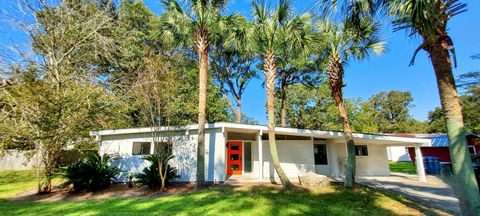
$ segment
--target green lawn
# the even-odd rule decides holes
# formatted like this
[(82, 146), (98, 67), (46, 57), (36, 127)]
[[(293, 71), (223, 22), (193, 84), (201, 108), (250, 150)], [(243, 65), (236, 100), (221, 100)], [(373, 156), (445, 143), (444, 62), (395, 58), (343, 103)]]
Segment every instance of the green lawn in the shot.
[(389, 163), (390, 167), (390, 171), (393, 172), (397, 172), (411, 174), (416, 174), (416, 168), (413, 162), (391, 162)]
[(27, 170), (23, 171), (0, 171), (0, 199), (3, 199), (11, 197), (17, 194), (36, 187), (36, 183), (35, 172), (34, 170)]
[(408, 200), (397, 196), (388, 196), (375, 190), (364, 187), (358, 187), (353, 190), (345, 190), (338, 187), (332, 187), (325, 191), (311, 192), (298, 189), (285, 191), (264, 187), (253, 188), (236, 192), (232, 187), (213, 187), (199, 192), (153, 199), (149, 198), (123, 198), (82, 201), (42, 202), (8, 202), (0, 203), (0, 214), (11, 215), (36, 215), (40, 212), (51, 215), (133, 215), (142, 214), (171, 215), (175, 214), (186, 215), (301, 215), (305, 214), (312, 215), (399, 215), (407, 213), (420, 215), (420, 212), (405, 205)]
[[(97, 200), (77, 201), (38, 202), (26, 201), (10, 201), (6, 199), (0, 199), (0, 215), (132, 215), (144, 215), (148, 214), (161, 215), (288, 215), (412, 215), (422, 215), (418, 209), (432, 214), (431, 210), (418, 205), (401, 196), (388, 194), (363, 186), (357, 186), (351, 190), (344, 189), (342, 186), (333, 186), (313, 191), (298, 188), (291, 190), (281, 190), (277, 188), (261, 186), (255, 186), (238, 188), (231, 186), (213, 186), (205, 190), (184, 194), (180, 194), (158, 198), (109, 198)], [(33, 172), (23, 172), (0, 172), (2, 196), (7, 197), (27, 189), (32, 188), (35, 184)]]

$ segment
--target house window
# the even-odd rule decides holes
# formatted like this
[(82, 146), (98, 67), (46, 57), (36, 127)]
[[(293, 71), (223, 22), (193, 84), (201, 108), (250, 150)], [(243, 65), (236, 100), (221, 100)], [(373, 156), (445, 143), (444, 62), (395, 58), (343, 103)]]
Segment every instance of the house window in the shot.
[(132, 155), (146, 155), (150, 154), (151, 146), (151, 142), (134, 142), (133, 144)]
[(368, 150), (366, 145), (356, 145), (355, 148), (355, 155), (358, 156), (368, 156)]
[(158, 155), (166, 153), (167, 155), (171, 155), (172, 153), (172, 145), (167, 142), (155, 142), (154, 147), (154, 154), (156, 154)]
[(476, 155), (476, 151), (475, 146), (468, 146), (468, 148), (470, 155)]
[(315, 165), (327, 165), (328, 163), (327, 156), (326, 145), (324, 144), (314, 144), (314, 159)]
[(244, 142), (244, 149), (243, 147), (244, 155), (243, 153), (244, 161), (244, 171), (247, 172), (251, 172), (252, 170), (252, 156), (251, 152), (252, 148), (251, 142)]

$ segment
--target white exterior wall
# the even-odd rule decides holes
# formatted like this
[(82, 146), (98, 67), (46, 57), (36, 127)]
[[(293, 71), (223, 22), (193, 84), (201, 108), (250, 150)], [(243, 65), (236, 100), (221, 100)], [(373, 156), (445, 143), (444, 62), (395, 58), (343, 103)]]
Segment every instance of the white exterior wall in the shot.
[[(311, 140), (277, 140), (277, 148), (280, 160), (280, 164), (288, 177), (293, 178), (297, 178), (303, 172), (315, 172), (313, 149), (313, 144)], [(262, 140), (263, 154), (263, 178), (266, 180), (278, 177), (271, 162), (270, 150), (268, 140)], [(252, 169), (254, 177), (259, 177), (258, 143), (253, 141), (252, 142), (252, 153), (253, 167)]]
[[(132, 155), (133, 142), (152, 142), (153, 140), (150, 133), (133, 134), (106, 136), (102, 136), (102, 139), (99, 151), (100, 154), (109, 154), (117, 157), (112, 163), (120, 168), (123, 171), (116, 181), (125, 181), (129, 173), (139, 173), (149, 164), (142, 159), (145, 156), (139, 155)], [(176, 181), (182, 182), (195, 181), (196, 177), (196, 149), (198, 137), (197, 131), (192, 130), (187, 133), (185, 131), (177, 133), (173, 138), (174, 142), (172, 150), (174, 157), (171, 161), (171, 165), (176, 168), (180, 177)], [(225, 178), (225, 145), (219, 145), (225, 142), (220, 127), (215, 129), (207, 129), (205, 139), (205, 175), (207, 181), (223, 181)], [(153, 144), (151, 151), (153, 154)], [(219, 143), (218, 146), (214, 143)]]
[[(386, 150), (386, 146), (377, 144), (367, 144), (368, 156), (356, 156), (356, 176), (386, 176), (390, 174), (389, 165)], [(338, 156), (338, 160), (339, 172), (341, 176), (344, 176), (344, 172), (346, 160), (346, 148), (344, 143), (336, 144), (336, 149)], [(356, 143), (356, 145), (366, 145), (361, 143)]]
[[(277, 140), (277, 147), (281, 164), (287, 176), (294, 179), (305, 172), (314, 172), (325, 175), (335, 177), (339, 177), (343, 176), (346, 157), (345, 144), (334, 143), (333, 140), (326, 140), (327, 149), (328, 165), (314, 165), (313, 140)], [(118, 159), (111, 163), (120, 168), (124, 172), (116, 179), (119, 181), (126, 181), (128, 174), (132, 172), (137, 173), (142, 172), (143, 168), (149, 165), (142, 158), (143, 156), (132, 155), (133, 142), (152, 142), (151, 133), (138, 133), (136, 134), (116, 135), (102, 136), (101, 146), (99, 152), (102, 154), (106, 153), (117, 157)], [(180, 178), (175, 180), (181, 182), (188, 182), (195, 181), (196, 177), (196, 149), (198, 136), (196, 130), (190, 130), (188, 133), (185, 131), (177, 133), (174, 137), (173, 153), (174, 157), (170, 163), (177, 168)], [(206, 180), (212, 182), (221, 182), (225, 180), (226, 176), (226, 148), (225, 135), (220, 127), (212, 129), (207, 129), (205, 140), (206, 147), (205, 152), (205, 172)], [(357, 156), (357, 176), (389, 175), (389, 169), (386, 146), (377, 144), (367, 144), (369, 156)], [(268, 140), (262, 140), (263, 148), (263, 178), (267, 180), (278, 177), (271, 162)], [(258, 143), (252, 140), (249, 140), (252, 144), (252, 176), (259, 177), (259, 166)], [(151, 151), (153, 154), (153, 145)]]
[(411, 161), (410, 157), (407, 150), (406, 151), (406, 147), (398, 146), (390, 146), (392, 147), (387, 147), (387, 150), (388, 160), (396, 162), (401, 161)]

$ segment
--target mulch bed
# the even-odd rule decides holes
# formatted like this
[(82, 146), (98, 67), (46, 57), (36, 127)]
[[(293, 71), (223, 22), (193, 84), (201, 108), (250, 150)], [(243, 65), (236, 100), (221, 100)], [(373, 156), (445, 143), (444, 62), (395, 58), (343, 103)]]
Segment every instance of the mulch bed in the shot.
[(16, 201), (36, 201), (40, 202), (57, 201), (79, 201), (110, 198), (125, 198), (129, 197), (148, 198), (152, 198), (165, 196), (182, 193), (188, 193), (196, 190), (195, 189), (194, 185), (188, 184), (175, 184), (167, 188), (166, 191), (162, 192), (155, 190), (151, 190), (147, 188), (140, 188), (135, 186), (129, 189), (127, 184), (114, 184), (105, 189), (93, 192), (73, 192), (69, 189), (65, 189), (55, 188), (51, 193), (43, 194), (37, 194), (35, 189), (24, 192), (9, 200)]

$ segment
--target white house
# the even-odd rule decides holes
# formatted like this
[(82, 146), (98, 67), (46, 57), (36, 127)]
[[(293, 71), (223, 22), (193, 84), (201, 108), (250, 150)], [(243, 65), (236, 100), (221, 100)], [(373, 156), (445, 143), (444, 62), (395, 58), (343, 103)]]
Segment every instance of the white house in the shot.
[[(205, 172), (206, 180), (213, 183), (225, 182), (230, 176), (242, 175), (261, 182), (275, 180), (277, 176), (271, 162), (268, 140), (268, 126), (218, 122), (206, 124), (205, 150)], [(281, 165), (288, 177), (295, 181), (302, 173), (310, 171), (336, 178), (343, 177), (346, 151), (343, 133), (339, 132), (276, 127), (276, 133), (277, 147)], [(153, 153), (155, 147), (152, 136), (152, 128), (133, 128), (129, 129), (106, 130), (91, 132), (100, 144), (99, 154), (109, 154), (117, 157), (114, 163), (124, 172), (117, 180), (124, 181), (126, 175), (132, 172), (139, 173), (146, 165), (142, 158), (144, 155)], [(386, 176), (390, 174), (386, 148), (390, 146), (404, 146), (414, 147), (417, 151), (417, 160), (423, 161), (419, 147), (423, 144), (429, 144), (431, 140), (425, 139), (356, 133), (353, 134), (356, 146), (357, 176)], [(174, 157), (170, 163), (178, 169), (180, 177), (177, 181), (186, 182), (196, 181), (196, 150), (198, 134), (198, 125), (188, 125), (180, 128), (159, 128), (163, 137), (169, 137), (173, 141), (172, 152)], [(420, 181), (425, 181), (425, 175), (423, 163), (417, 163)]]

